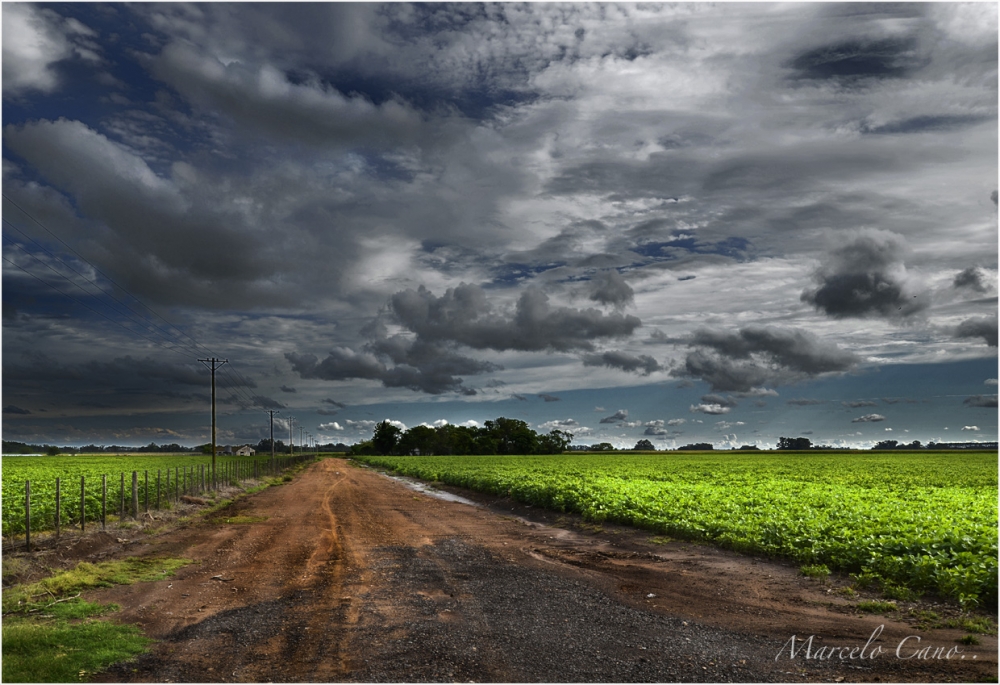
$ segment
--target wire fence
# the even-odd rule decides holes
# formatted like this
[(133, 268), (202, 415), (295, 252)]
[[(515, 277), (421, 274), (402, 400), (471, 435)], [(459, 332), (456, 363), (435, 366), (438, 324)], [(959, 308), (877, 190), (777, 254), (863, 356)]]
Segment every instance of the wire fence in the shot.
[(110, 515), (111, 525), (123, 526), (149, 512), (173, 508), (180, 503), (220, 489), (225, 485), (239, 487), (246, 483), (276, 476), (297, 465), (316, 458), (315, 454), (305, 454), (269, 459), (241, 459), (221, 461), (213, 474), (210, 463), (140, 471), (120, 472), (116, 483), (105, 474), (97, 481), (80, 475), (78, 490), (74, 478), (72, 482), (56, 476), (54, 490), (46, 488), (42, 495), (32, 496), (32, 480), (24, 481), (23, 518), (20, 522), (6, 511), (3, 523), (10, 547), (21, 547), (20, 541), (23, 535), (23, 548), (32, 551), (32, 534), (51, 531), (58, 540), (64, 529), (77, 529), (83, 534), (89, 526), (100, 526), (101, 531), (107, 529)]

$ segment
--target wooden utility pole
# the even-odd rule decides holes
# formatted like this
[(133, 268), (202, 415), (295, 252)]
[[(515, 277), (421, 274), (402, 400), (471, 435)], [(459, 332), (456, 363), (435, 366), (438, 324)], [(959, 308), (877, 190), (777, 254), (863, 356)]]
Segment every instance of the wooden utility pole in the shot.
[(290, 454), (294, 454), (293, 426), (294, 418), (296, 417), (290, 416), (289, 419), (289, 425), (290, 447)]
[(271, 462), (272, 472), (274, 467), (275, 455), (274, 433), (273, 428), (273, 415), (280, 412), (276, 410), (265, 410), (269, 413), (270, 419), (270, 431), (271, 453)]
[(209, 359), (199, 359), (199, 361), (208, 365), (211, 370), (212, 376), (212, 455), (212, 485), (214, 491), (217, 487), (216, 472), (216, 389), (215, 372), (217, 368), (228, 362), (228, 360), (221, 360), (213, 357)]

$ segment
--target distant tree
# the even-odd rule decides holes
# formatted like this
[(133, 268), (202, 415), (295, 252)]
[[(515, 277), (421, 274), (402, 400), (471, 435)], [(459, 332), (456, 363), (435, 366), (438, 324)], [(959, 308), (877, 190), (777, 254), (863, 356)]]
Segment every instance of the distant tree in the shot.
[(714, 451), (714, 446), (710, 443), (695, 443), (682, 446), (677, 448), (678, 451)]
[(655, 451), (656, 449), (654, 445), (647, 439), (640, 439), (633, 448), (633, 450), (646, 451)]
[(538, 451), (543, 454), (559, 454), (566, 450), (574, 435), (570, 433), (555, 429), (547, 434), (539, 437), (537, 441), (538, 447)]
[(384, 420), (376, 425), (373, 433), (372, 444), (377, 454), (384, 455), (390, 455), (394, 453), (402, 430), (388, 421)]
[(411, 428), (404, 432), (399, 438), (396, 449), (400, 454), (411, 454), (430, 455), (435, 453), (435, 446), (438, 441), (438, 437), (434, 428), (422, 425), (418, 425)]
[(537, 453), (538, 441), (537, 433), (529, 427), (527, 423), (521, 420), (500, 417), (493, 421), (484, 422), (484, 431), (488, 442), (495, 445), (495, 454), (530, 454)]
[(350, 454), (361, 456), (371, 456), (377, 454), (372, 441), (368, 440), (369, 441), (363, 441), (355, 444), (350, 447)]
[(803, 437), (794, 438), (780, 437), (777, 447), (778, 450), (791, 450), (800, 451), (812, 449), (812, 444), (810, 439)]
[(748, 450), (759, 451), (759, 447), (755, 445), (743, 445), (738, 449), (741, 450)]
[(49, 456), (55, 456), (60, 454), (61, 452), (60, 448), (56, 446), (46, 446), (45, 453)]
[(887, 440), (878, 442), (873, 446), (872, 450), (887, 450), (896, 449), (898, 445), (898, 441), (894, 440)]
[(605, 442), (600, 442), (602, 443), (595, 444), (590, 447), (590, 451), (599, 451), (603, 452), (608, 451), (615, 451), (615, 447), (611, 443)]

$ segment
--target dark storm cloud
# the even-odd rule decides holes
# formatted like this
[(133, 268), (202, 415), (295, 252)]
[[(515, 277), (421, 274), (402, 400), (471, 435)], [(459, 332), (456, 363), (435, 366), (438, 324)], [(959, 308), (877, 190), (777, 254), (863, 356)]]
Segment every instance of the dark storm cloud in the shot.
[(27, 415), (32, 413), (31, 411), (21, 408), (15, 405), (8, 405), (3, 408), (3, 414), (8, 414)]
[(795, 399), (786, 400), (786, 404), (796, 406), (808, 406), (819, 405), (827, 403), (827, 400), (823, 400), (802, 398), (795, 398)]
[(841, 403), (844, 407), (851, 408), (856, 408), (865, 407), (876, 406), (879, 404), (877, 402), (869, 400), (859, 400), (857, 401), (842, 401)]
[(954, 336), (959, 339), (974, 338), (982, 338), (988, 346), (994, 347), (998, 347), (998, 319), (996, 315), (991, 317), (976, 317), (965, 320), (955, 329)]
[(617, 271), (613, 270), (601, 272), (593, 278), (590, 299), (606, 305), (612, 305), (616, 307), (623, 307), (634, 302), (634, 291)]
[(984, 278), (982, 271), (976, 267), (969, 267), (955, 276), (953, 283), (955, 288), (967, 288), (980, 293), (988, 292), (989, 288)]
[(560, 401), (559, 397), (548, 394), (539, 394), (539, 397), (546, 402), (553, 402)]
[[(4, 127), (4, 144), (38, 169), (55, 186), (70, 195), (79, 211), (90, 219), (91, 225), (73, 227), (79, 243), (91, 261), (114, 273), (124, 286), (155, 301), (177, 302), (194, 301), (201, 305), (213, 299), (229, 302), (268, 304), (280, 301), (268, 280), (277, 269), (257, 231), (248, 231), (237, 213), (219, 205), (219, 197), (201, 195), (195, 187), (182, 192), (177, 184), (156, 174), (146, 161), (129, 149), (78, 121), (59, 120), (54, 122), (42, 120)], [(19, 196), (19, 203), (32, 204)]]
[[(65, 364), (41, 355), (31, 355), (22, 362), (9, 362), (4, 365), (3, 373), (5, 381), (60, 380), (79, 385), (114, 386), (129, 386), (139, 382), (150, 380), (180, 385), (207, 386), (210, 382), (210, 374), (197, 366), (173, 364), (148, 357), (138, 359), (128, 355), (106, 362), (94, 361), (77, 364)], [(236, 382), (226, 375), (220, 375), (217, 382), (219, 386), (226, 387)]]
[(738, 406), (736, 399), (731, 396), (725, 396), (713, 393), (704, 395), (701, 398), (701, 402), (705, 404), (722, 406), (732, 408)]
[[(400, 387), (431, 394), (456, 392), (467, 395), (475, 394), (474, 390), (463, 386), (463, 380), (455, 374), (471, 375), (497, 370), (498, 366), (459, 355), (438, 345), (419, 340), (414, 341), (398, 336), (370, 342), (365, 352), (357, 353), (347, 348), (335, 348), (322, 362), (313, 354), (286, 353), (285, 357), (292, 365), (293, 370), (303, 378), (314, 378), (326, 380), (368, 379), (381, 381), (386, 387)], [(381, 360), (394, 362), (391, 367)]]
[(715, 391), (749, 392), (764, 385), (789, 383), (827, 373), (843, 372), (854, 368), (860, 361), (858, 357), (803, 330), (765, 326), (750, 326), (734, 332), (700, 328), (690, 337), (689, 346), (696, 348), (686, 356), (683, 366), (671, 371), (671, 375), (704, 379)]
[(925, 58), (919, 55), (915, 39), (908, 37), (875, 40), (853, 39), (806, 50), (795, 56), (788, 65), (793, 71), (790, 78), (808, 80), (830, 80), (849, 83), (861, 79), (903, 78), (925, 63)]
[(652, 357), (647, 355), (634, 356), (617, 350), (613, 350), (600, 353), (583, 354), (582, 359), (584, 366), (605, 366), (611, 368), (616, 368), (628, 372), (632, 372), (647, 376), (654, 372), (664, 369), (660, 363)]
[(886, 231), (869, 230), (856, 232), (853, 239), (845, 245), (832, 251), (815, 275), (819, 287), (805, 290), (799, 299), (836, 318), (875, 316), (890, 318), (908, 317), (924, 310), (929, 304), (924, 294), (913, 292), (908, 284), (903, 259), (907, 251), (903, 237)]
[(325, 398), (320, 402), (330, 404), (340, 409), (344, 409), (347, 405), (329, 398)]
[(151, 61), (153, 75), (171, 86), (190, 102), (211, 112), (224, 115), (233, 121), (256, 132), (312, 144), (375, 145), (380, 147), (412, 143), (431, 137), (418, 113), (401, 100), (388, 100), (378, 105), (363, 96), (347, 96), (315, 77), (305, 82), (294, 82), (289, 75), (269, 64), (248, 65), (238, 61), (225, 65), (214, 56), (194, 48), (189, 44), (178, 42), (169, 45)]
[(297, 389), (295, 388), (283, 385), (279, 388), (282, 392), (291, 393), (297, 393)]
[(970, 407), (979, 408), (998, 408), (998, 395), (977, 395), (966, 398), (963, 402), (963, 404)]
[(351, 379), (371, 379), (378, 380), (384, 375), (386, 368), (374, 355), (367, 353), (356, 353), (346, 348), (340, 347), (335, 349), (321, 362), (315, 355), (309, 354), (286, 353), (285, 357), (291, 364), (293, 369), (300, 377), (305, 379), (314, 378), (333, 381)]
[(546, 294), (537, 288), (529, 287), (521, 295), (511, 316), (494, 311), (482, 289), (475, 285), (461, 284), (438, 298), (422, 286), (417, 290), (408, 289), (394, 294), (391, 299), (392, 310), (403, 325), (426, 341), (451, 341), (477, 349), (540, 351), (592, 350), (594, 339), (626, 337), (642, 324), (637, 317), (615, 313), (607, 315), (593, 308), (584, 310), (566, 307), (552, 307)]
[(283, 404), (272, 398), (262, 395), (254, 395), (252, 404), (246, 402), (241, 400), (239, 404), (250, 407), (258, 407), (266, 410), (269, 409), (282, 409), (287, 407), (287, 405)]
[(869, 414), (853, 419), (852, 418), (852, 423), (859, 423), (878, 422), (885, 421), (886, 417), (882, 415), (878, 414)]
[(671, 430), (667, 429), (665, 425), (671, 425), (663, 420), (654, 420), (644, 424), (645, 428), (643, 435), (650, 436), (672, 438), (682, 435), (683, 431)]
[(991, 121), (991, 117), (972, 115), (939, 115), (935, 116), (920, 116), (897, 120), (874, 126), (862, 125), (861, 132), (867, 134), (897, 134), (924, 133), (932, 131), (945, 131), (954, 130)]
[(612, 424), (627, 421), (629, 413), (627, 409), (620, 409), (611, 415), (600, 419), (599, 423), (604, 424)]

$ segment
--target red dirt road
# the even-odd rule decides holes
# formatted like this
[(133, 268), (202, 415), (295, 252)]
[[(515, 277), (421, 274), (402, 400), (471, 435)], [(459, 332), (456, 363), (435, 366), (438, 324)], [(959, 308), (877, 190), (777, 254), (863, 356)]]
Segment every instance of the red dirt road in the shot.
[[(648, 533), (612, 526), (587, 530), (579, 521), (476, 496), (483, 506), (444, 501), (424, 495), (380, 474), (338, 459), (326, 459), (309, 467), (293, 481), (239, 500), (224, 511), (130, 545), (118, 545), (117, 556), (177, 556), (195, 560), (171, 579), (92, 592), (89, 598), (122, 605), (118, 619), (136, 624), (157, 641), (150, 654), (94, 677), (98, 681), (175, 682), (404, 682), (455, 681), (532, 682), (997, 681), (997, 638), (982, 635), (978, 646), (959, 645), (960, 630), (920, 630), (899, 620), (855, 613), (831, 585), (799, 576), (795, 567), (686, 543), (651, 544)], [(808, 659), (805, 646), (792, 659), (788, 645), (793, 634), (799, 642), (813, 636)]]

